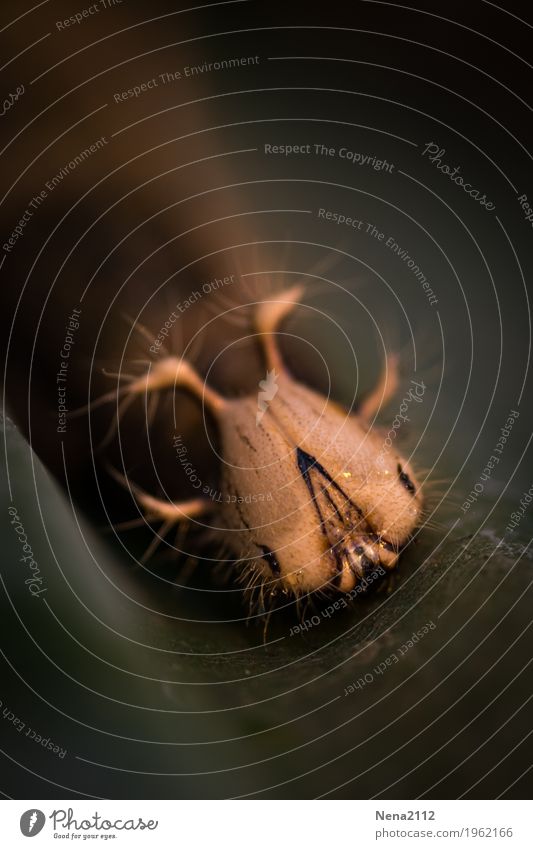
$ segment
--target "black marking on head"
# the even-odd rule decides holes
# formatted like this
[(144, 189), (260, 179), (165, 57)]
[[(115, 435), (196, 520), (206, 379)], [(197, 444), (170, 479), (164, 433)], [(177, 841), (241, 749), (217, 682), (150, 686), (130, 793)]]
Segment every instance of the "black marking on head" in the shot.
[(271, 569), (272, 573), (275, 575), (280, 575), (280, 567), (275, 554), (267, 547), (260, 544), (256, 543), (263, 553), (263, 557)]
[(243, 433), (242, 432), (238, 426), (236, 426), (236, 431), (238, 435), (242, 442), (246, 444), (253, 452), (257, 453), (257, 450), (251, 442), (249, 438)]
[[(330, 542), (325, 527), (325, 520), (319, 504), (317, 503), (315, 489), (309, 473), (311, 469), (315, 468), (327, 481), (332, 482), (331, 478), (318, 461), (306, 452), (297, 447), (296, 451), (298, 468), (305, 482), (310, 494), (317, 513), (322, 531), (329, 544)], [(337, 573), (335, 577), (335, 583), (340, 582), (343, 570), (343, 562), (337, 547), (333, 545), (329, 549), (334, 555)]]
[[(310, 471), (314, 469), (329, 483), (333, 486), (356, 511), (360, 517), (363, 517), (363, 511), (353, 502), (342, 488), (329, 474), (316, 458), (313, 457), (298, 446), (296, 450), (297, 456), (297, 464), (300, 472), (305, 481), (314, 501), (316, 496), (312, 482), (310, 478)], [(328, 497), (338, 513), (338, 510), (329, 496)]]
[(310, 469), (314, 467), (321, 474), (328, 480), (332, 480), (330, 476), (316, 459), (299, 447), (297, 447), (296, 452), (297, 458), (297, 462), (300, 472), (306, 481), (307, 482)]
[(408, 491), (413, 495), (415, 494), (416, 490), (414, 485), (408, 475), (403, 471), (402, 467), (399, 463), (397, 466), (398, 475), (401, 482)]
[(234, 489), (232, 494), (235, 498), (235, 505), (240, 519), (242, 523), (246, 528), (249, 532), (251, 530), (250, 526), (245, 517), (242, 510), (241, 502), (236, 490)]
[[(321, 529), (329, 545), (329, 550), (334, 556), (337, 574), (333, 583), (337, 584), (341, 582), (344, 565), (342, 552), (346, 548), (336, 539), (331, 539), (327, 529), (327, 523), (317, 496), (322, 496), (334, 510), (340, 525), (347, 527), (347, 516), (341, 510), (333, 498), (331, 490), (341, 495), (343, 500), (341, 506), (350, 505), (360, 519), (364, 518), (363, 511), (349, 497), (339, 484), (335, 481), (318, 460), (297, 446), (296, 453), (297, 465), (308, 489), (319, 520)], [(320, 476), (328, 486), (320, 486), (319, 491), (315, 491), (315, 484), (311, 475), (312, 471)]]

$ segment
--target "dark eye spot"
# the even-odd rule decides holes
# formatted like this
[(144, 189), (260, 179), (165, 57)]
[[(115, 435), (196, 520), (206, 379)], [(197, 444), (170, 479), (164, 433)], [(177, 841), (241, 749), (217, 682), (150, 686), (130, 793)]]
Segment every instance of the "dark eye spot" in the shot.
[(397, 468), (399, 479), (400, 481), (409, 492), (414, 495), (416, 491), (413, 483), (407, 474), (403, 471), (402, 466), (398, 463)]
[(274, 575), (280, 575), (280, 567), (277, 559), (275, 554), (265, 546), (261, 545), (257, 546), (262, 550), (263, 554), (263, 558), (268, 564), (271, 570)]

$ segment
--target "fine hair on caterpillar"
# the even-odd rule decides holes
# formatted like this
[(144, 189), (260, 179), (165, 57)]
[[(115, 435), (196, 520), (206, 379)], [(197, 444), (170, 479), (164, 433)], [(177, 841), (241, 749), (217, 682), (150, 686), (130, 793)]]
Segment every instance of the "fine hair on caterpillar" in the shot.
[[(115, 402), (115, 415), (105, 443), (136, 400), (144, 406), (147, 431), (159, 415), (158, 398), (170, 397), (176, 434), (179, 430), (181, 400), (188, 395), (200, 408), (205, 428), (211, 422), (218, 438), (219, 481), (215, 490), (194, 472), (194, 496), (183, 500), (159, 497), (137, 484), (134, 471), (110, 471), (123, 487), (128, 488), (142, 516), (126, 524), (131, 527), (144, 521), (162, 524), (149, 549), (149, 556), (173, 526), (203, 528), (229, 558), (220, 560), (222, 567), (237, 574), (252, 613), (256, 608), (260, 616), (273, 605), (297, 603), (314, 594), (347, 594), (364, 585), (372, 575), (395, 569), (402, 551), (423, 521), (424, 500), (419, 479), (395, 442), (383, 450), (384, 433), (373, 422), (380, 409), (395, 395), (399, 384), (398, 356), (388, 356), (379, 384), (351, 411), (294, 378), (286, 364), (278, 341), (287, 320), (303, 301), (307, 289), (301, 284), (276, 290), (250, 303), (246, 310), (247, 336), (261, 352), (263, 377), (256, 386), (231, 397), (218, 391), (192, 363), (187, 348), (180, 357), (161, 349), (138, 376), (120, 371), (118, 387), (94, 401), (92, 407)], [(151, 334), (142, 326), (138, 331), (148, 342)], [(229, 315), (238, 314), (235, 306), (229, 306)], [(213, 498), (213, 490), (223, 497)]]

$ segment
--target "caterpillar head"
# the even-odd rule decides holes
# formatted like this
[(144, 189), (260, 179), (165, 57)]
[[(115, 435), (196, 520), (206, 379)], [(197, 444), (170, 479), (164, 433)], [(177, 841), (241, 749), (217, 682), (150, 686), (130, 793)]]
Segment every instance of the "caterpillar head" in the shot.
[(395, 452), (384, 453), (382, 438), (355, 415), (350, 415), (318, 394), (300, 385), (287, 375), (280, 374), (278, 390), (257, 426), (253, 398), (233, 401), (221, 420), (224, 467), (223, 491), (226, 495), (223, 512), (229, 540), (234, 549), (249, 550), (262, 577), (296, 594), (331, 588), (346, 593), (376, 572), (395, 567), (401, 550), (420, 521), (422, 506), (420, 487), (408, 463)]
[(218, 414), (221, 429), (225, 502), (222, 513), (230, 545), (238, 552), (248, 551), (261, 578), (297, 595), (330, 587), (345, 593), (373, 574), (396, 566), (400, 552), (420, 522), (423, 504), (420, 486), (408, 462), (388, 446), (382, 435), (367, 425), (372, 409), (366, 408), (361, 415), (350, 413), (293, 379), (284, 367), (272, 333), (302, 292), (297, 286), (273, 301), (260, 304), (255, 318), (267, 359), (267, 377), (261, 382), (258, 396), (228, 401)]
[(275, 300), (261, 302), (256, 309), (256, 328), (264, 350), (267, 372), (255, 395), (225, 400), (204, 382), (187, 361), (172, 356), (160, 361), (143, 377), (131, 381), (123, 390), (122, 406), (133, 396), (181, 385), (202, 400), (219, 424), (222, 459), (222, 498), (214, 502), (200, 497), (182, 503), (164, 502), (134, 488), (136, 498), (151, 517), (163, 520), (167, 525), (217, 510), (214, 525), (223, 533), (237, 560), (248, 560), (261, 583), (297, 595), (328, 588), (347, 593), (376, 572), (394, 568), (401, 550), (420, 522), (423, 504), (421, 489), (410, 466), (369, 423), (384, 397), (392, 391), (386, 381), (354, 415), (294, 379), (286, 370), (275, 342), (275, 330), (303, 293), (299, 286), (279, 294)]

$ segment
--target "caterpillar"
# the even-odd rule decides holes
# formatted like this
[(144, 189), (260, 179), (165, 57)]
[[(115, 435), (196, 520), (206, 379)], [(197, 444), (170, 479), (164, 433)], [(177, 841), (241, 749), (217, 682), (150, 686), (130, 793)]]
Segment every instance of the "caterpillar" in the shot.
[(221, 444), (221, 480), (219, 497), (199, 496), (177, 502), (148, 493), (127, 476), (114, 474), (129, 488), (147, 520), (163, 522), (164, 531), (191, 520), (206, 523), (221, 538), (248, 579), (248, 587), (260, 587), (262, 600), (275, 600), (280, 594), (296, 598), (322, 591), (345, 593), (352, 591), (377, 569), (392, 570), (422, 517), (423, 494), (410, 463), (396, 451), (385, 451), (382, 433), (370, 425), (382, 403), (391, 397), (398, 383), (397, 357), (389, 357), (380, 383), (352, 413), (294, 378), (285, 364), (277, 340), (278, 331), (304, 296), (304, 286), (298, 285), (268, 296), (252, 305), (253, 332), (262, 355), (267, 377), (259, 382), (259, 391), (226, 398), (203, 379), (188, 358), (170, 355), (151, 363), (143, 375), (130, 377), (95, 403), (117, 400), (117, 418), (137, 398), (149, 402), (161, 392), (172, 391), (176, 408), (182, 391), (190, 394), (215, 421)]

